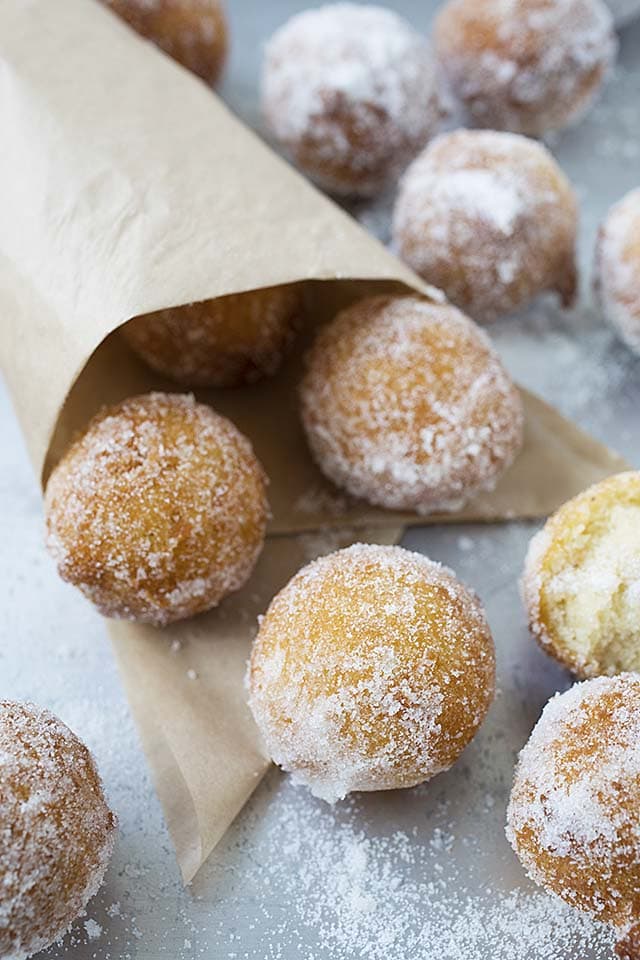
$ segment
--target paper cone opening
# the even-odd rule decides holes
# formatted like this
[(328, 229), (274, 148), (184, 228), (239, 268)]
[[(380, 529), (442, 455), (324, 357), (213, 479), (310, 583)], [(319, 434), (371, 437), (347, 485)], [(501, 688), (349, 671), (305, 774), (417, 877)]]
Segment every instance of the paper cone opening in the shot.
[[(232, 420), (248, 436), (270, 479), (269, 496), (272, 513), (269, 534), (292, 534), (324, 528), (388, 526), (390, 522), (404, 525), (443, 522), (492, 522), (510, 519), (543, 517), (590, 484), (611, 473), (628, 468), (624, 460), (589, 437), (534, 395), (522, 390), (526, 418), (524, 446), (512, 467), (500, 478), (494, 490), (477, 495), (461, 511), (427, 516), (407, 511), (389, 511), (355, 500), (328, 481), (312, 460), (299, 417), (298, 388), (305, 351), (318, 326), (334, 316), (337, 311), (362, 296), (386, 292), (407, 293), (407, 286), (387, 281), (309, 281), (305, 284), (306, 322), (281, 370), (274, 376), (248, 386), (212, 390), (194, 389), (195, 396)], [(43, 469), (43, 483), (75, 435), (101, 407), (150, 390), (180, 391), (185, 388), (156, 374), (138, 359), (116, 329), (94, 352), (71, 389), (60, 414)]]

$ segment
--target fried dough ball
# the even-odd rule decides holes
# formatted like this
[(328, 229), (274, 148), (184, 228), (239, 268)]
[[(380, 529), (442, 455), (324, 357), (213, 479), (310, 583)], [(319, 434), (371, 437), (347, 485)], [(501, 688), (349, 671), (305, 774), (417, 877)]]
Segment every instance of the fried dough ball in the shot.
[(28, 703), (0, 700), (0, 956), (9, 960), (22, 960), (47, 947), (62, 936), (101, 886), (115, 841), (116, 819), (105, 799), (101, 781), (92, 756), (76, 735), (49, 711)]
[(399, 297), (380, 296), (363, 300), (342, 311), (319, 335), (308, 356), (307, 369), (301, 386), (302, 420), (313, 455), (324, 474), (353, 495), (386, 508), (416, 510), (422, 513), (457, 509), (475, 493), (491, 488), (516, 455), (522, 443), (523, 419), (521, 399), (484, 332), (452, 306), (431, 303), (413, 296)]
[(435, 47), (439, 67), (453, 95), (461, 104), (473, 125), (539, 136), (551, 130), (563, 128), (580, 117), (591, 103), (615, 57), (617, 47), (611, 14), (602, 0), (450, 0), (442, 8), (435, 22)]
[(219, 78), (227, 57), (228, 47), (228, 28), (225, 13), (220, 0), (145, 0), (102, 0), (137, 32), (154, 43), (175, 60), (210, 84), (214, 84)]
[(250, 705), (272, 759), (318, 796), (332, 802), (355, 790), (383, 790), (414, 786), (449, 768), (476, 733), (493, 699), (495, 667), (493, 642), (481, 604), (449, 570), (423, 556), (397, 547), (357, 544), (317, 560), (301, 569), (273, 600), (260, 624), (249, 667)]
[(544, 650), (580, 677), (613, 674), (626, 670), (640, 671), (640, 472), (625, 472), (596, 484), (563, 505), (532, 540), (527, 555), (523, 580), (523, 594), (532, 633)]
[(409, 168), (403, 179), (395, 207), (393, 225), (394, 243), (401, 257), (420, 275), (446, 292), (447, 298), (477, 320), (486, 322), (522, 307), (543, 291), (557, 291), (565, 306), (573, 302), (576, 286), (575, 250), (577, 225), (577, 203), (571, 186), (550, 153), (541, 145), (520, 135), (487, 131), (459, 130), (436, 138)]
[(302, 311), (302, 295), (297, 286), (285, 285), (220, 298), (156, 312), (133, 319), (122, 328), (122, 334), (129, 345), (152, 369), (187, 386), (226, 387), (254, 381), (276, 372), (298, 328)]
[(188, 396), (154, 393), (129, 399), (98, 414), (53, 471), (46, 490), (47, 545), (62, 578), (76, 585), (106, 616), (162, 625), (208, 610), (247, 581), (263, 545), (267, 511), (265, 477), (248, 441), (230, 421)]
[(433, 62), (425, 40), (409, 24), (392, 11), (376, 6), (336, 3), (297, 14), (276, 32), (268, 44), (262, 78), (263, 112), (273, 134), (302, 170), (333, 194), (371, 196), (392, 180), (427, 141), (440, 117)]
[(614, 678), (599, 677), (579, 684), (550, 700), (520, 755), (507, 815), (507, 836), (521, 862), (532, 879), (573, 906), (617, 928), (621, 940), (615, 953), (629, 960), (640, 960), (640, 761), (640, 676), (625, 672)]
[(600, 230), (596, 253), (596, 285), (604, 315), (622, 339), (635, 353), (640, 354), (640, 187), (630, 192), (611, 208)]

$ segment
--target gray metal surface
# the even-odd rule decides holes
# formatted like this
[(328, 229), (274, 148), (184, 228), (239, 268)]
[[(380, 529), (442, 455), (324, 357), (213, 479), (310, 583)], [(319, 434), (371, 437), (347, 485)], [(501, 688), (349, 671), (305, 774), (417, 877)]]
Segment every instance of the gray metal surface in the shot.
[[(413, 791), (361, 797), (331, 809), (275, 772), (268, 777), (189, 891), (184, 891), (101, 621), (76, 592), (59, 581), (43, 549), (40, 497), (6, 393), (1, 391), (0, 406), (0, 696), (33, 699), (51, 707), (86, 739), (96, 754), (122, 829), (105, 887), (65, 943), (48, 954), (80, 960), (118, 958), (227, 958), (441, 960), (525, 957), (587, 960), (608, 955), (607, 936), (537, 891), (526, 881), (503, 836), (504, 811), (514, 759), (548, 696), (570, 683), (566, 674), (546, 659), (528, 638), (517, 593), (517, 580), (533, 525), (516, 523), (504, 526), (431, 528), (409, 532), (404, 543), (452, 566), (481, 595), (487, 607), (498, 650), (499, 695), (481, 734), (452, 771)], [(640, 363), (614, 340), (590, 302), (590, 266), (597, 224), (611, 203), (640, 182), (640, 23), (634, 23), (623, 34), (619, 67), (597, 106), (580, 126), (556, 138), (551, 147), (578, 190), (582, 203), (580, 253), (584, 289), (578, 309), (564, 315), (548, 301), (492, 327), (492, 333), (514, 375), (638, 465), (640, 461), (637, 410), (640, 404)], [(275, 27), (304, 5), (299, 2), (229, 2), (233, 40), (231, 61), (222, 91), (229, 104), (251, 124), (258, 125), (257, 84), (261, 44)], [(422, 29), (428, 29), (434, 2), (390, 3)], [(365, 224), (386, 236), (386, 204), (356, 211)]]

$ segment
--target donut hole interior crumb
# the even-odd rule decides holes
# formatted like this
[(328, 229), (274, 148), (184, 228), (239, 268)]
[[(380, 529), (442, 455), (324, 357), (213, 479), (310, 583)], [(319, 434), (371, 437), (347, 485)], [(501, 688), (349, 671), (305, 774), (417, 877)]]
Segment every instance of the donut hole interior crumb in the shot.
[(541, 598), (541, 616), (551, 627), (559, 645), (566, 648), (577, 662), (585, 664), (586, 675), (597, 672), (611, 674), (623, 671), (640, 671), (640, 502), (614, 504), (593, 525), (575, 528), (563, 552), (566, 561), (575, 552), (580, 558), (563, 566), (546, 581)]

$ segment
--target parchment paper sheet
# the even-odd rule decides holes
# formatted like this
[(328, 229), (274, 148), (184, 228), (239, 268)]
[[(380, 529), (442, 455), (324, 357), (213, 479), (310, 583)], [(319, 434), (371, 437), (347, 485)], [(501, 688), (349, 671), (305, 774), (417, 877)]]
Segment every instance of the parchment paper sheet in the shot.
[[(412, 288), (435, 299), (440, 297), (245, 129), (203, 84), (134, 34), (94, 0), (4, 0), (0, 5), (0, 117), (4, 133), (0, 164), (0, 358), (36, 470), (44, 480), (73, 433), (104, 402), (166, 384), (153, 378), (124, 348), (115, 330), (128, 318), (157, 309), (286, 282), (306, 282), (310, 329), (356, 296), (372, 290)], [(267, 765), (245, 705), (241, 680), (256, 617), (278, 587), (314, 553), (313, 540), (290, 537), (270, 539), (256, 574), (244, 591), (207, 616), (163, 631), (122, 623), (110, 624), (115, 649), (186, 881), (190, 879), (247, 798)], [(281, 376), (246, 390), (202, 394), (249, 435), (271, 478), (272, 534), (329, 527), (358, 529), (360, 538), (394, 541), (416, 516), (387, 513), (348, 501), (327, 485), (309, 459), (297, 419), (294, 393), (304, 336)], [(446, 520), (493, 520), (544, 515), (587, 484), (625, 466), (623, 461), (583, 434), (538, 399), (525, 394), (528, 430), (525, 451), (494, 493), (477, 499), (466, 511)], [(335, 543), (355, 539), (353, 530)]]

